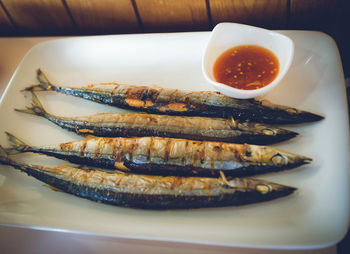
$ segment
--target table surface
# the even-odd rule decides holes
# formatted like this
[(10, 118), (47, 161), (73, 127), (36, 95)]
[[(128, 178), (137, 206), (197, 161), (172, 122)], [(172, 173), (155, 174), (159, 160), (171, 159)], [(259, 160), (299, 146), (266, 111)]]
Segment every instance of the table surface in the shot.
[[(142, 253), (176, 253), (180, 252), (185, 253), (241, 253), (245, 254), (276, 253), (286, 254), (299, 253), (337, 253), (336, 245), (322, 249), (300, 251), (296, 250), (274, 250), (252, 249), (211, 246), (183, 243), (176, 243), (118, 238), (99, 236), (94, 236), (77, 233), (71, 233), (59, 231), (47, 231), (35, 229), (31, 229), (0, 225), (0, 243), (3, 253), (45, 253), (49, 250), (54, 250), (58, 253), (72, 252), (77, 253), (114, 253), (117, 249), (119, 253), (142, 251)], [(41, 42), (65, 37), (32, 37), (6, 38), (2, 37), (0, 41), (0, 96), (1, 96), (16, 68), (26, 53), (35, 45)]]

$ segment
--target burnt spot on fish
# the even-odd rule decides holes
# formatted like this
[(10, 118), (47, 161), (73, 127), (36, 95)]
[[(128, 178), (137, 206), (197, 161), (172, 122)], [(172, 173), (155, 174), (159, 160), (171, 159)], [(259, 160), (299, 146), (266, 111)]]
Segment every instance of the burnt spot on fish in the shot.
[(252, 153), (250, 149), (250, 146), (247, 144), (243, 144), (243, 145), (240, 150), (237, 150), (238, 155), (237, 158), (240, 158), (241, 161), (245, 161), (247, 162), (251, 161), (251, 157)]
[(213, 150), (217, 152), (219, 152), (223, 150), (224, 149), (220, 146), (217, 145), (213, 147)]
[(140, 86), (133, 86), (135, 87), (130, 87), (127, 89), (126, 96), (127, 99), (138, 99), (140, 100), (142, 96), (142, 95), (147, 89), (146, 87)]
[(159, 92), (157, 90), (151, 89), (145, 89), (142, 93), (140, 97), (141, 100), (149, 100), (153, 101), (154, 99), (154, 98), (158, 97)]
[(61, 150), (71, 151), (69, 150), (71, 150), (73, 146), (72, 142), (67, 142), (69, 143), (63, 143), (59, 144)]

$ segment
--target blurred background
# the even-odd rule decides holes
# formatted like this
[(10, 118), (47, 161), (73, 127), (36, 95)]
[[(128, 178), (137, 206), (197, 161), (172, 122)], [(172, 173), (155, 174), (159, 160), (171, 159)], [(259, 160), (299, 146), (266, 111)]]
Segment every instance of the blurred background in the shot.
[(346, 78), (350, 75), (350, 56), (348, 28), (350, 3), (346, 0), (0, 0), (0, 36), (36, 36), (59, 35), (86, 35), (132, 33), (159, 32), (186, 31), (209, 31), (219, 22), (234, 22), (248, 24), (271, 29), (289, 29), (316, 30), (324, 32), (333, 37), (337, 43), (341, 54)]

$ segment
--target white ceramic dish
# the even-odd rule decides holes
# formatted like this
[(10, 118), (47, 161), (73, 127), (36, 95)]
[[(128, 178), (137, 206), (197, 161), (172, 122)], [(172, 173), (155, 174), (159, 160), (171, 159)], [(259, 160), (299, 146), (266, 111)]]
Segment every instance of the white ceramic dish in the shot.
[[(239, 246), (269, 248), (319, 248), (337, 243), (347, 232), (349, 217), (349, 180), (348, 176), (349, 160), (349, 130), (343, 73), (337, 49), (332, 39), (322, 33), (297, 31), (299, 32), (283, 32), (295, 41), (295, 57), (290, 70), (283, 82), (266, 96), (271, 101), (307, 110), (324, 115), (326, 119), (320, 122), (286, 127), (299, 132), (299, 138), (276, 145), (281, 148), (314, 158), (312, 164), (291, 171), (259, 176), (261, 178), (296, 187), (300, 190), (290, 197), (250, 206), (176, 211), (151, 211), (114, 207), (89, 201), (67, 194), (53, 191), (40, 182), (7, 166), (0, 166), (0, 224), (50, 230), (77, 231), (89, 234), (127, 238), (196, 243), (229, 246)], [(40, 66), (55, 83), (80, 86), (92, 83), (113, 81), (137, 84), (155, 84), (166, 87), (175, 87), (180, 89), (211, 90), (211, 86), (203, 77), (201, 71), (201, 57), (209, 36), (208, 32), (186, 33), (90, 37), (52, 41), (37, 45), (26, 55), (14, 74), (2, 98), (0, 106), (0, 144), (7, 145), (5, 130), (10, 131), (31, 144), (38, 145), (68, 141), (79, 138), (42, 118), (14, 112), (13, 108), (23, 108), (26, 103), (21, 89), (36, 82), (35, 71)], [(121, 110), (68, 96), (46, 92), (38, 95), (49, 112), (63, 116), (82, 115), (110, 111), (117, 112)], [(26, 154), (15, 159), (41, 164), (61, 164), (61, 161), (38, 155)]]
[[(252, 26), (234, 23), (221, 23), (216, 25), (211, 34), (205, 51), (203, 56), (202, 67), (203, 73), (208, 82), (212, 84), (217, 90), (228, 96), (241, 99), (253, 98), (265, 94), (278, 85), (282, 80), (288, 71), (292, 62), (294, 55), (294, 42), (287, 36), (277, 32)], [(254, 90), (245, 90), (234, 88), (218, 82), (214, 79), (213, 68), (214, 64), (220, 55), (229, 49), (240, 45), (256, 45), (268, 49), (276, 56), (279, 61), (279, 72), (275, 79), (270, 83), (262, 88)]]

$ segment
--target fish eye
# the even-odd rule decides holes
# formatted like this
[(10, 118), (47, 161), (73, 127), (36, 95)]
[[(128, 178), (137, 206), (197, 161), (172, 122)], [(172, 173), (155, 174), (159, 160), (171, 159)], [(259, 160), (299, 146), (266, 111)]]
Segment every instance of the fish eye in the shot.
[(276, 135), (276, 132), (273, 130), (269, 128), (266, 128), (262, 130), (262, 132), (263, 134), (273, 136), (271, 135)]
[(271, 161), (274, 165), (279, 166), (283, 165), (287, 165), (288, 161), (287, 158), (279, 153), (275, 154), (271, 159)]
[(267, 193), (272, 191), (272, 187), (270, 185), (262, 184), (257, 184), (259, 185), (255, 185), (257, 186), (255, 187), (257, 191), (258, 191), (262, 194), (267, 194)]

